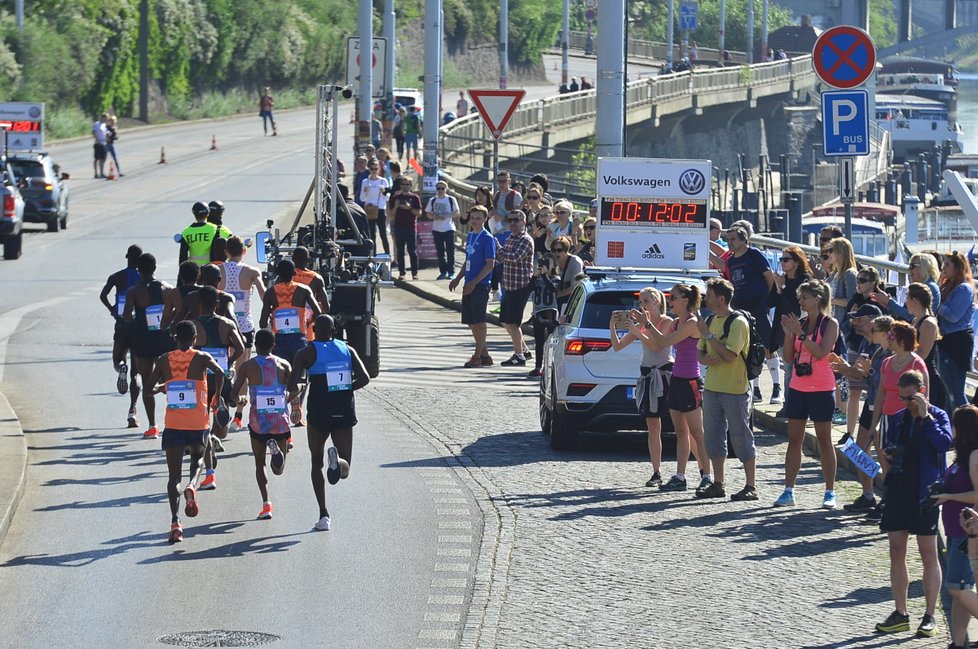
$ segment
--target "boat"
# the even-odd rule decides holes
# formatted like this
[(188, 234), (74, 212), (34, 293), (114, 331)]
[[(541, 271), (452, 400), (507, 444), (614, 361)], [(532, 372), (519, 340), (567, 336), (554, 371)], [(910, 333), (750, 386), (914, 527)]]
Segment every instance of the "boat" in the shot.
[[(888, 259), (894, 246), (893, 237), (888, 233), (888, 229), (892, 232), (894, 228), (886, 223), (897, 208), (888, 205), (863, 203), (858, 211), (854, 209), (852, 221), (852, 233), (851, 242), (855, 255)], [(830, 225), (842, 226), (844, 221), (844, 207), (840, 204), (814, 208), (812, 215), (802, 219), (802, 239), (817, 246), (818, 237), (823, 227)], [(868, 213), (873, 215), (868, 219), (860, 215)]]

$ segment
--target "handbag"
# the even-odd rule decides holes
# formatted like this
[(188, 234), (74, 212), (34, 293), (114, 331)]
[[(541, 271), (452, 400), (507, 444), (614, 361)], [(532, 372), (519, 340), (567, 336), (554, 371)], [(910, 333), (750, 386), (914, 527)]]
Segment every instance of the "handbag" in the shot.
[(366, 213), (368, 221), (376, 221), (378, 218), (379, 210), (378, 206), (370, 204), (364, 205), (364, 210)]

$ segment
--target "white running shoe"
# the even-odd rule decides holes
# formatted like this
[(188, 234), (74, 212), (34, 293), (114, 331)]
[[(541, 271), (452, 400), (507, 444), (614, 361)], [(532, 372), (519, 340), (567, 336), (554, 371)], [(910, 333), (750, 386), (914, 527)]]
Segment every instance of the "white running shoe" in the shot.
[(315, 524), (314, 529), (318, 531), (330, 531), (330, 518), (328, 515), (323, 517)]

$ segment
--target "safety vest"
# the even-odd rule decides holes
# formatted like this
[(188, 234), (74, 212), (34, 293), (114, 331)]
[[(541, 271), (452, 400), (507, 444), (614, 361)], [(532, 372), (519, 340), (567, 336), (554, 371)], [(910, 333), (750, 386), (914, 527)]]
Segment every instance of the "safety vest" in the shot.
[(185, 228), (181, 235), (183, 240), (187, 244), (189, 254), (188, 259), (197, 263), (202, 266), (210, 263), (210, 252), (213, 241), (218, 231), (217, 225), (207, 222), (202, 223), (196, 222)]
[(171, 379), (166, 382), (166, 399), (165, 428), (175, 430), (198, 431), (210, 428), (210, 418), (207, 401), (207, 384), (205, 380), (189, 379), (189, 367), (199, 352), (193, 348), (185, 351), (177, 350), (167, 353), (167, 361), (170, 367)]
[(316, 360), (308, 370), (311, 384), (314, 376), (325, 376), (326, 392), (347, 391), (352, 391), (352, 356), (348, 346), (344, 341), (334, 339), (326, 342), (312, 341), (316, 352)]
[(274, 333), (291, 334), (300, 334), (307, 337), (308, 317), (306, 308), (293, 306), (293, 297), (298, 284), (293, 281), (286, 284), (275, 284), (273, 288), (277, 301), (278, 307), (272, 312), (272, 329)]

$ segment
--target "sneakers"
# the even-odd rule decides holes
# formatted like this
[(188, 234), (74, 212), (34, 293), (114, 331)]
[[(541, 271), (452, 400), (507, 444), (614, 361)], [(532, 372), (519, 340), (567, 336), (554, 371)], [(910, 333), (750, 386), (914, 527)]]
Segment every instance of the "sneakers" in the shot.
[(494, 291), (493, 290), (491, 299), (495, 302), (500, 302), (501, 300), (501, 293), (498, 289)]
[(224, 452), (225, 450), (221, 441), (216, 435), (210, 435), (210, 440), (212, 448), (216, 452)]
[(711, 484), (713, 483), (713, 479), (711, 475), (703, 475), (697, 488), (696, 491), (701, 491), (707, 488)]
[(882, 519), (883, 512), (885, 505), (885, 501), (881, 500), (870, 510), (866, 514), (866, 519), (874, 521), (878, 521)]
[(196, 498), (196, 490), (192, 485), (188, 485), (184, 491), (185, 505), (185, 515), (192, 518), (197, 516), (199, 512), (199, 505)]
[(665, 492), (682, 492), (687, 490), (687, 481), (674, 475), (666, 484), (660, 486), (660, 491)]
[(198, 490), (216, 490), (216, 474), (213, 470), (209, 470), (206, 474), (204, 478), (199, 485)]
[(474, 354), (473, 354), (467, 362), (463, 364), (463, 368), (474, 368), (482, 366), (482, 362), (480, 357)]
[(129, 411), (128, 415), (127, 424), (127, 428), (136, 428), (139, 426), (137, 416), (137, 412), (135, 407), (132, 407)]
[(294, 441), (292, 437), (290, 436), (287, 441), (287, 446), (289, 451), (293, 450), (294, 446)]
[(843, 506), (843, 510), (850, 512), (868, 512), (874, 509), (877, 504), (877, 499), (873, 496), (860, 495), (854, 502)]
[(215, 415), (215, 421), (219, 427), (223, 428), (227, 427), (231, 419), (231, 414), (223, 398), (218, 398), (218, 404)]
[(851, 436), (848, 432), (844, 434), (843, 435), (836, 443), (837, 446), (844, 446), (851, 438), (852, 440)]
[(881, 623), (875, 624), (875, 631), (882, 633), (891, 633), (905, 631), (909, 631), (910, 627), (909, 622), (909, 615), (904, 614), (894, 611)]
[(771, 398), (769, 403), (773, 405), (780, 404), (782, 403), (781, 388), (780, 384), (774, 383)]
[(336, 447), (331, 447), (327, 450), (328, 464), (326, 474), (327, 480), (329, 484), (334, 485), (338, 483), (341, 477), (340, 466), (338, 462), (338, 455)]
[(930, 638), (935, 636), (937, 632), (937, 627), (935, 618), (931, 615), (925, 614), (922, 618), (916, 632), (915, 636), (919, 638)]
[(273, 513), (273, 509), (272, 505), (269, 501), (265, 501), (261, 510), (258, 516), (257, 515), (257, 520), (268, 520), (272, 518)]
[(836, 409), (833, 415), (832, 420), (832, 425), (844, 425), (847, 421), (846, 414), (840, 410)]
[(505, 366), (509, 367), (514, 366), (526, 366), (526, 359), (515, 354), (513, 354), (508, 360), (501, 362), (500, 366)]
[(314, 529), (318, 531), (330, 531), (330, 518), (328, 515), (323, 517), (314, 525)]
[(754, 486), (749, 485), (745, 485), (745, 487), (736, 493), (731, 495), (730, 499), (737, 502), (746, 501), (757, 501), (759, 497)]
[(528, 349), (524, 349), (523, 354), (524, 358), (527, 360), (532, 360), (533, 356), (533, 352)]
[(143, 433), (143, 439), (155, 439), (159, 437), (159, 431), (156, 426), (152, 426)]
[(659, 472), (654, 472), (650, 478), (645, 484), (646, 487), (651, 487), (662, 486), (662, 481), (661, 476)]
[(171, 523), (171, 526), (168, 541), (171, 545), (183, 541), (183, 533), (182, 526), (179, 521)]
[(129, 369), (127, 363), (123, 361), (120, 365), (118, 370), (117, 387), (117, 391), (121, 394), (126, 394), (129, 389), (128, 377)]
[(243, 416), (239, 413), (235, 413), (235, 415), (231, 422), (230, 427), (230, 432), (237, 432), (242, 430), (243, 426)]
[(725, 498), (726, 494), (722, 483), (712, 482), (704, 488), (698, 488), (695, 493), (695, 497), (700, 499), (717, 498)]
[(270, 455), (270, 465), (274, 474), (281, 474), (284, 468), (285, 461), (285, 457), (275, 439), (269, 439), (266, 444), (268, 452)]
[(826, 490), (824, 494), (822, 503), (821, 508), (829, 510), (833, 510), (837, 508), (837, 502), (835, 492), (832, 490)]
[(491, 366), (495, 363), (490, 355), (485, 355), (480, 358), (481, 365), (487, 367)]
[(527, 376), (529, 378), (538, 378), (542, 377), (542, 373), (541, 369), (537, 368), (535, 368), (529, 372)]
[(293, 426), (304, 426), (303, 418), (303, 414), (302, 407), (301, 403), (296, 403), (292, 405), (290, 416), (290, 420)]
[(761, 402), (763, 399), (761, 392), (759, 387), (754, 387), (753, 392), (753, 402), (758, 403), (756, 402)]
[(773, 504), (774, 507), (782, 507), (795, 506), (795, 501), (794, 497), (793, 492), (786, 489), (781, 495)]

